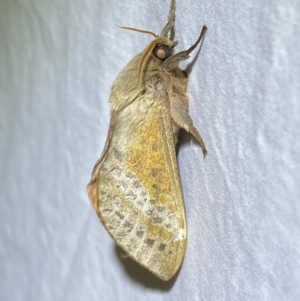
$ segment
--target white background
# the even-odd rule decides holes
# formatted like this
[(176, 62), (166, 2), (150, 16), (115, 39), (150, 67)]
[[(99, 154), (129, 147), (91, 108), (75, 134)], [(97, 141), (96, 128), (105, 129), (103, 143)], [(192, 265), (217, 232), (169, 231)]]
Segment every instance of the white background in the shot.
[[(187, 134), (182, 135), (179, 162), (185, 199), (188, 228), (188, 246), (184, 262), (178, 277), (167, 283), (158, 280), (148, 272), (129, 260), (121, 259), (119, 251), (100, 223), (88, 200), (85, 188), (94, 164), (101, 152), (105, 142), (109, 119), (108, 97), (111, 84), (123, 66), (150, 42), (151, 36), (122, 30), (116, 27), (116, 23), (146, 28), (159, 33), (167, 20), (169, 1), (39, 0), (2, 0), (0, 14), (0, 300), (7, 301), (169, 300), (300, 300), (300, 47), (299, 43), (300, 3), (296, 0), (263, 1), (259, 0), (223, 1), (178, 0), (176, 26), (177, 51), (187, 48), (197, 39), (203, 24), (207, 25), (208, 31), (200, 54), (194, 63), (189, 82), (190, 114), (207, 144), (208, 154), (204, 160), (199, 145)], [(195, 50), (190, 61), (198, 55)]]

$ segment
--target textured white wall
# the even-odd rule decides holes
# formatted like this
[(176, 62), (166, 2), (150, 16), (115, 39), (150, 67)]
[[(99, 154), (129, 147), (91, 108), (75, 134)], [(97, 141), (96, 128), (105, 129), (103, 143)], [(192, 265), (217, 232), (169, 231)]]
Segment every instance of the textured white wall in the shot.
[(136, 264), (122, 259), (112, 240), (100, 224), (88, 200), (85, 189), (93, 166), (104, 146), (109, 120), (108, 94), (111, 84), (122, 67), (150, 41), (151, 37), (118, 29), (116, 23), (146, 28), (159, 32), (166, 21), (170, 1), (118, 1), (2, 0), (0, 14), (0, 169), (1, 202), (0, 207), (0, 300), (6, 301), (145, 300), (300, 300), (300, 101), (300, 53), (299, 49), (300, 5), (298, 0), (259, 1), (202, 1), (178, 0), (177, 11), (176, 36), (180, 43), (177, 49), (187, 48), (195, 41), (203, 24), (207, 25), (208, 31), (201, 53), (195, 62), (190, 79), (191, 114), (207, 145), (209, 153), (204, 161), (199, 146), (187, 135), (183, 136), (179, 159), (186, 206), (188, 229), (188, 247), (184, 263), (178, 277), (170, 283), (163, 283)]

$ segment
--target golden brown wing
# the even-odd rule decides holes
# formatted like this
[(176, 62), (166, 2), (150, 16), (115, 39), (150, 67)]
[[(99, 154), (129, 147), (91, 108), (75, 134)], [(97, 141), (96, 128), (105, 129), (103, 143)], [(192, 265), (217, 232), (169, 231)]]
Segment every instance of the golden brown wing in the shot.
[[(163, 280), (168, 280), (175, 274), (182, 262), (186, 247), (186, 230), (185, 213), (175, 151), (170, 112), (166, 99), (150, 99), (145, 96), (136, 100), (116, 114), (111, 137), (104, 154), (95, 169), (94, 182), (94, 187), (90, 183), (89, 192), (94, 206), (103, 224), (119, 246), (132, 258)], [(97, 199), (93, 193), (97, 190)]]

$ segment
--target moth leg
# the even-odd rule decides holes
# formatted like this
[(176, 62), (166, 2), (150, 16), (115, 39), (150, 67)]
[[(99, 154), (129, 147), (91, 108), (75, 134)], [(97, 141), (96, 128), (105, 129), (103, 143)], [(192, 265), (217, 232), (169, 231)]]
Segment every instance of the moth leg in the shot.
[(168, 22), (162, 30), (160, 36), (167, 36), (168, 32), (172, 30), (174, 28), (175, 22), (175, 0), (172, 0), (171, 3), (170, 9), (169, 11)]
[(167, 59), (165, 60), (164, 65), (165, 65), (171, 68), (178, 66), (179, 62), (185, 60), (189, 58), (189, 55), (199, 44), (202, 45), (207, 29), (206, 25), (205, 27), (204, 25), (201, 32), (196, 42), (188, 49), (177, 53), (171, 56)]
[(204, 157), (205, 156), (207, 152), (205, 144), (202, 138), (197, 129), (196, 129), (190, 116), (188, 113), (187, 109), (181, 101), (179, 97), (177, 96), (176, 96), (172, 98), (170, 105), (170, 110), (171, 116), (174, 122), (180, 127), (184, 129), (188, 132), (191, 133), (198, 142), (202, 149)]

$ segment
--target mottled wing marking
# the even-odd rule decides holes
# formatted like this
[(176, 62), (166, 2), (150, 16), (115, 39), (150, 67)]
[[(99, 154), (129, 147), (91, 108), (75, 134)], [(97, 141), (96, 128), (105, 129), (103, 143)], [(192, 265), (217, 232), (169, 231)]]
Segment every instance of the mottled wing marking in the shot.
[(186, 229), (185, 214), (180, 182), (177, 170), (177, 165), (170, 113), (166, 103), (167, 99), (155, 99), (155, 106), (150, 99), (144, 98), (131, 104), (118, 113), (111, 142), (99, 171), (98, 180), (98, 212), (104, 225), (115, 240), (130, 257), (149, 269), (160, 278), (167, 280), (175, 274), (182, 262), (186, 246)]

